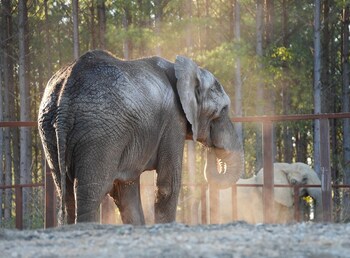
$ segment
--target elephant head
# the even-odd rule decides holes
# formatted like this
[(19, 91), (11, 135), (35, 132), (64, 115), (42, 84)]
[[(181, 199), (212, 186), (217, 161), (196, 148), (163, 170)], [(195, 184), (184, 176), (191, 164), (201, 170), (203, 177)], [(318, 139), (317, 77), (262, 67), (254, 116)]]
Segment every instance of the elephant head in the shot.
[[(174, 68), (177, 81), (176, 85), (182, 107), (187, 119), (191, 126), (191, 133), (194, 141), (198, 140), (206, 146), (209, 147), (206, 173), (206, 177), (209, 181), (217, 184), (221, 187), (228, 187), (238, 180), (243, 170), (243, 151), (235, 132), (234, 126), (229, 116), (230, 106), (230, 100), (222, 86), (214, 76), (208, 71), (199, 67), (191, 60), (185, 57), (179, 56), (176, 59)], [(221, 171), (218, 173), (217, 168)]]
[[(302, 163), (294, 163), (290, 164), (290, 168), (286, 170), (288, 173), (289, 180), (292, 184), (311, 185), (321, 185), (321, 182), (316, 173), (309, 165)], [(323, 221), (323, 209), (322, 196), (322, 192), (320, 187), (301, 187), (299, 194), (300, 197), (309, 196), (313, 198), (315, 207), (315, 221)]]
[[(315, 211), (316, 215), (315, 220), (321, 220), (323, 215), (322, 214), (322, 197), (321, 188), (317, 187), (302, 187), (302, 185), (320, 185), (321, 182), (316, 173), (311, 167), (304, 163), (294, 163), (290, 164), (286, 163), (274, 163), (274, 184), (281, 184), (300, 185), (299, 197), (310, 196), (314, 199), (316, 207)], [(283, 205), (287, 207), (292, 207), (294, 204), (294, 189), (287, 187), (275, 187), (274, 192), (274, 197), (276, 202)], [(256, 174), (257, 182), (263, 184), (263, 168)]]

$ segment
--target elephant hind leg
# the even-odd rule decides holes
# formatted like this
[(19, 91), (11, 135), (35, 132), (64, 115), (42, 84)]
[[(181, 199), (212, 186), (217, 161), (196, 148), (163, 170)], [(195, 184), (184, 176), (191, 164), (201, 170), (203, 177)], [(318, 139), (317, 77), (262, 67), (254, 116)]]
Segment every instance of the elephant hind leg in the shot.
[(75, 211), (76, 213), (75, 206), (74, 187), (74, 183), (67, 179), (66, 182), (66, 200), (67, 218), (67, 223), (70, 224), (74, 224), (75, 222)]
[(102, 200), (105, 195), (105, 192), (102, 187), (98, 184), (94, 183), (79, 185), (76, 186), (76, 195), (77, 211), (77, 215), (76, 222), (99, 222), (99, 207)]
[(143, 225), (145, 224), (144, 214), (143, 213), (140, 194), (140, 177), (134, 181), (124, 182), (115, 180), (113, 189), (110, 193), (119, 209), (121, 216), (122, 220), (124, 224)]

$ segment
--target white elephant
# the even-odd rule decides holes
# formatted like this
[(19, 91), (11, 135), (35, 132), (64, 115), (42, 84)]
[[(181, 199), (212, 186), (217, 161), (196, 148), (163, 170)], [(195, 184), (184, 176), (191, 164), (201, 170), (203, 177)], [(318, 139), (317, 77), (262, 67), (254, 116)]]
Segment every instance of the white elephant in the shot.
[[(263, 223), (263, 210), (262, 187), (242, 187), (237, 186), (237, 219), (252, 223)], [(285, 185), (320, 185), (321, 182), (314, 170), (310, 168), (307, 164), (301, 163), (294, 163), (290, 164), (286, 163), (274, 163), (274, 184)], [(292, 187), (274, 187), (274, 212), (273, 221), (276, 223), (285, 223), (294, 221), (294, 191)], [(232, 222), (232, 194), (231, 187), (223, 190), (219, 190), (220, 218), (221, 223)], [(315, 208), (315, 220), (320, 220), (322, 217), (322, 196), (320, 187), (300, 187), (299, 198), (309, 195), (314, 199), (316, 207)], [(239, 179), (237, 182), (238, 185), (256, 184), (263, 184), (263, 169), (261, 169), (256, 176), (246, 179)]]

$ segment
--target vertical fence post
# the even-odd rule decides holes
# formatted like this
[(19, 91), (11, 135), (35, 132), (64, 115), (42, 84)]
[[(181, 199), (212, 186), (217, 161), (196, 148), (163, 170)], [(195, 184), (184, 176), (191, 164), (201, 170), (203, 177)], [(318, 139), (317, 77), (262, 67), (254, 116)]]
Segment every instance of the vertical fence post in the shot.
[(208, 185), (204, 183), (201, 186), (201, 224), (208, 224), (207, 213), (207, 195)]
[(301, 221), (300, 214), (299, 200), (299, 196), (300, 186), (299, 185), (295, 185), (293, 186), (294, 192), (294, 218), (296, 222), (300, 222)]
[(210, 207), (209, 212), (210, 210), (210, 224), (218, 224), (220, 219), (219, 217), (220, 213), (219, 214), (220, 208), (219, 193), (219, 189), (213, 184), (209, 184), (209, 203)]
[(232, 202), (231, 200), (232, 214), (232, 220), (235, 221), (238, 219), (237, 204), (237, 185), (235, 184), (233, 184), (231, 190), (231, 194)]
[(263, 210), (264, 219), (264, 223), (273, 223), (273, 219), (274, 209), (273, 205), (274, 195), (274, 180), (273, 157), (273, 143), (272, 145), (273, 138), (272, 121), (267, 121), (262, 123), (263, 141), (263, 165), (264, 173), (263, 196), (263, 204), (264, 212)]
[(320, 119), (320, 158), (321, 168), (322, 196), (323, 214), (323, 218), (325, 222), (330, 222), (332, 219), (332, 197), (331, 180), (330, 157), (330, 153), (329, 130), (329, 119)]
[(187, 157), (188, 177), (188, 181), (189, 185), (188, 190), (189, 197), (188, 201), (189, 211), (187, 216), (186, 223), (193, 225), (194, 224), (198, 224), (198, 221), (196, 216), (194, 216), (195, 212), (195, 199), (194, 197), (196, 193), (195, 183), (196, 171), (196, 145), (194, 141), (188, 141), (187, 144)]
[(23, 202), (23, 190), (22, 186), (18, 185), (15, 189), (15, 193), (16, 197), (15, 198), (16, 206), (15, 210), (16, 214), (16, 228), (19, 229), (23, 229), (23, 206), (22, 208)]
[(56, 212), (56, 196), (55, 187), (50, 169), (47, 163), (47, 161), (45, 161), (45, 228), (55, 227), (57, 225)]

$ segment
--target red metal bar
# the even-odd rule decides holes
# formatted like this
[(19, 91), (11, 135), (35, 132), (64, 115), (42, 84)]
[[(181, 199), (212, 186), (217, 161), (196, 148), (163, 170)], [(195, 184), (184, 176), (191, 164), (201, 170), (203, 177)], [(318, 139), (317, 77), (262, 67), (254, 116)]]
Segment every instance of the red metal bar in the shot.
[(201, 187), (201, 223), (204, 224), (208, 224), (207, 213), (207, 193), (208, 185), (206, 184), (202, 184)]
[[(235, 184), (235, 186), (240, 187), (262, 187), (265, 185), (263, 184)], [(274, 184), (274, 187), (282, 187), (282, 188), (286, 187), (290, 188), (295, 186), (283, 184)], [(311, 188), (312, 187), (321, 187), (321, 185), (310, 185)], [(308, 185), (304, 185), (308, 187), (309, 187)]]
[(294, 217), (295, 221), (300, 222), (300, 215), (299, 198), (299, 191), (300, 187), (299, 185), (295, 185), (293, 186), (294, 190)]
[(234, 221), (238, 219), (237, 204), (237, 186), (235, 183), (234, 186), (233, 184), (231, 188), (232, 208), (232, 220), (234, 220)]
[(288, 121), (305, 120), (326, 119), (335, 119), (346, 118), (350, 118), (350, 113), (326, 113), (324, 114), (307, 114), (289, 115), (285, 115), (263, 116), (254, 116), (238, 117), (232, 118), (233, 123), (234, 122), (279, 122)]
[[(37, 186), (43, 186), (43, 184), (30, 184), (26, 185), (20, 185), (4, 186), (0, 186), (0, 190), (2, 188), (14, 188), (14, 186), (34, 187)], [(262, 184), (235, 184), (231, 186), (246, 187), (261, 187), (264, 185)], [(331, 187), (334, 188), (350, 188), (350, 184), (344, 184), (338, 185), (340, 184), (332, 184)], [(281, 184), (274, 184), (274, 187), (290, 187), (288, 188), (294, 187), (293, 185)], [(311, 187), (312, 188), (321, 187), (321, 184), (317, 185), (315, 184), (311, 185), (303, 185), (303, 187), (307, 187), (307, 188)], [(187, 186), (198, 186), (198, 184), (190, 184), (184, 183), (186, 184), (181, 184), (182, 187)], [(153, 185), (144, 184), (144, 186), (150, 187), (151, 186), (155, 186)]]
[[(328, 119), (350, 118), (350, 113), (325, 113), (323, 114), (307, 114), (285, 115), (263, 116), (254, 116), (238, 117), (232, 118), (232, 121), (237, 122), (269, 122), (267, 121), (276, 122), (286, 121), (303, 120)], [(0, 121), (0, 127), (13, 127), (34, 126), (38, 126), (36, 121)]]
[(323, 214), (323, 218), (325, 222), (330, 222), (332, 219), (332, 200), (331, 177), (330, 158), (329, 127), (329, 119), (321, 119), (320, 122), (320, 155), (322, 178), (322, 192)]
[(24, 184), (8, 185), (0, 185), (0, 189), (18, 188), (31, 187), (42, 187), (45, 185), (42, 183), (37, 183), (33, 184)]
[(23, 206), (22, 208), (23, 202), (23, 188), (21, 187), (16, 187), (15, 190), (15, 202), (16, 208), (15, 206), (16, 220), (16, 228), (21, 230), (22, 228), (23, 230)]
[(219, 190), (215, 185), (211, 184), (209, 184), (209, 200), (210, 210), (209, 208), (210, 214), (210, 224), (216, 224), (220, 223), (220, 207), (219, 194)]
[(263, 157), (264, 179), (263, 192), (264, 222), (267, 223), (273, 223), (274, 205), (274, 176), (273, 159), (273, 155), (272, 138), (273, 140), (272, 122), (263, 122), (262, 130), (263, 138)]
[(0, 123), (0, 127), (34, 127), (38, 125), (36, 121), (1, 121)]
[[(263, 187), (263, 184), (236, 184), (237, 187)], [(331, 184), (331, 188), (350, 188), (350, 184), (342, 184), (340, 185), (336, 184)], [(280, 187), (285, 188), (283, 187), (288, 187), (290, 188), (295, 186), (291, 185), (279, 184), (274, 184), (274, 187)], [(316, 185), (303, 185), (303, 187), (308, 188), (319, 188), (323, 185), (318, 185), (314, 184)]]
[(338, 184), (332, 184), (331, 187), (334, 188), (350, 188), (350, 185), (348, 184), (336, 185)]

